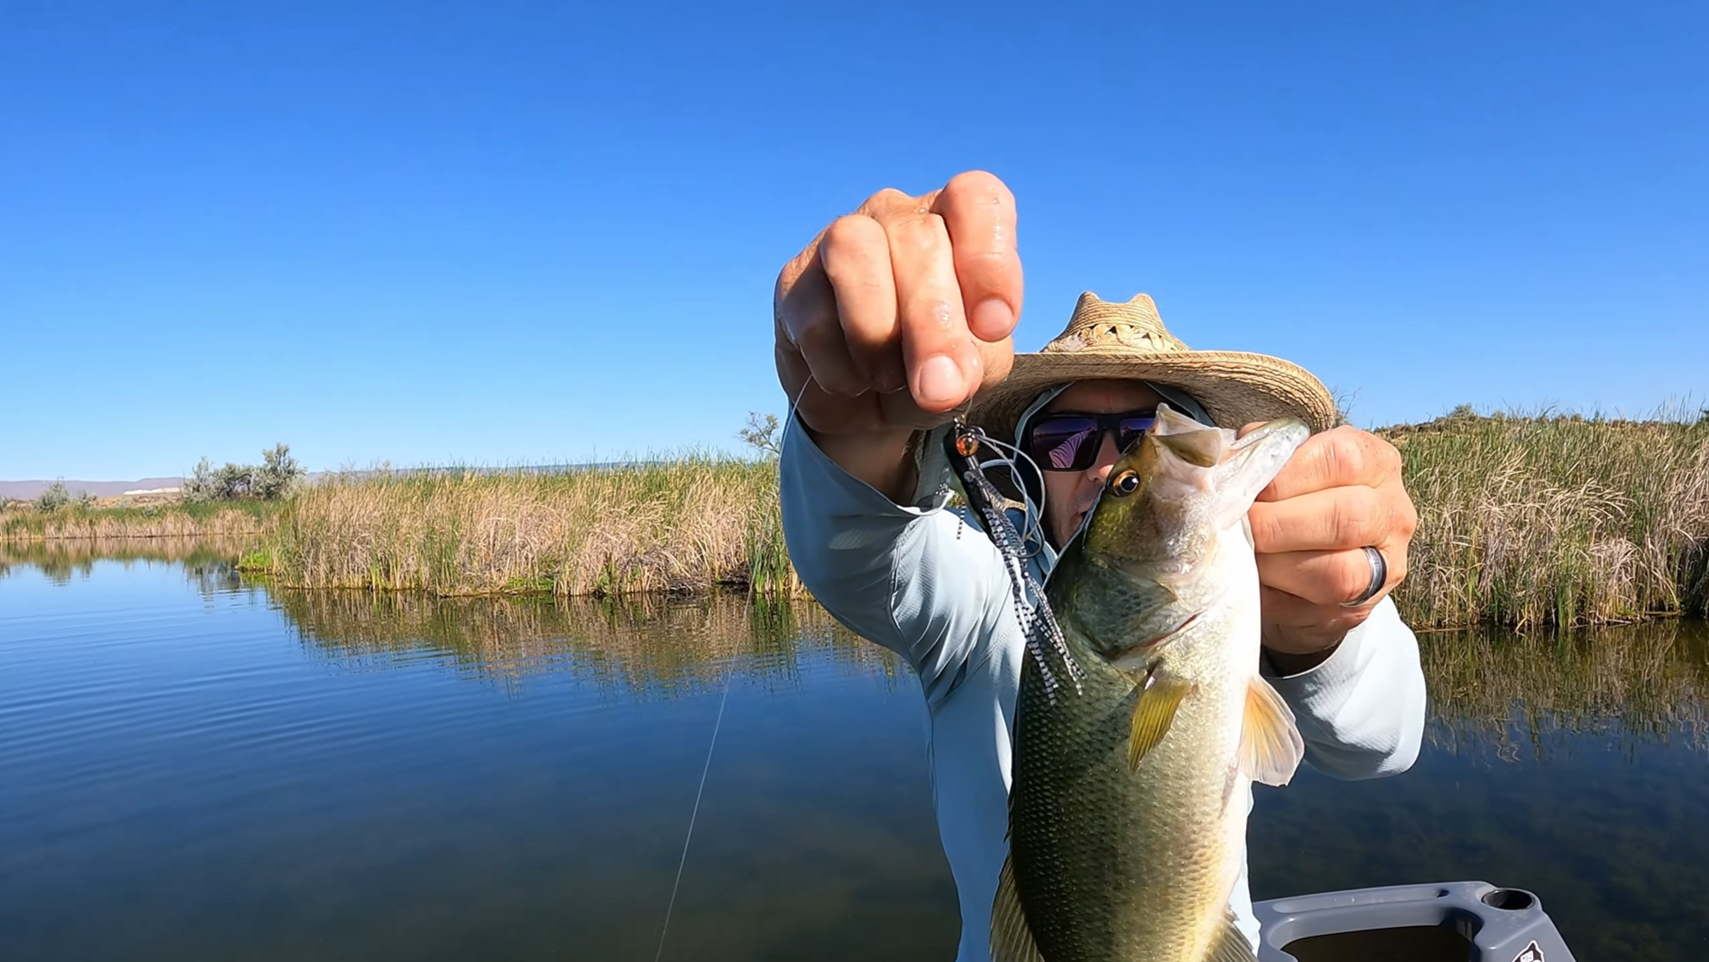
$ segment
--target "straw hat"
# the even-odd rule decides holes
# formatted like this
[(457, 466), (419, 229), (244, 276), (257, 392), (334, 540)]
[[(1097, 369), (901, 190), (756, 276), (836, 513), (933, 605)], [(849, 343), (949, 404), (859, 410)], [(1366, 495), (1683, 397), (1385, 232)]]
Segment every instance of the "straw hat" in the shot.
[(1256, 353), (1192, 350), (1166, 330), (1151, 298), (1141, 293), (1126, 303), (1106, 302), (1089, 292), (1082, 294), (1064, 331), (1038, 352), (1017, 354), (1008, 378), (975, 396), (968, 418), (999, 439), (1012, 440), (1019, 415), (1047, 388), (1068, 382), (1090, 379), (1142, 379), (1181, 389), (1199, 401), (1219, 427), (1237, 428), (1247, 423), (1287, 416), (1298, 417), (1316, 432), (1330, 428), (1336, 421), (1336, 408), (1328, 391), (1316, 377), (1291, 362)]

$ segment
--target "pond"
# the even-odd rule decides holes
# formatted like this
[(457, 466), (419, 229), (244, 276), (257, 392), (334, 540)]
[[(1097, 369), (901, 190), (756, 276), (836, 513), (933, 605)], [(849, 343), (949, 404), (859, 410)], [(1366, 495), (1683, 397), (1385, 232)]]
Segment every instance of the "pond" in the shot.
[[(914, 678), (888, 654), (846, 634), (812, 605), (752, 606), (740, 599), (624, 603), (429, 599), (359, 593), (272, 591), (241, 579), (214, 554), (100, 560), (41, 554), (0, 559), (0, 959), (952, 959), (958, 926), (952, 880), (936, 840), (925, 758), (925, 715)], [(1255, 898), (1357, 886), (1478, 878), (1535, 890), (1580, 959), (1700, 959), (1709, 948), (1709, 900), (1701, 895), (1709, 859), (1709, 639), (1701, 625), (1668, 622), (1557, 639), (1437, 633), (1422, 638), (1433, 700), (1426, 746), (1413, 771), (1393, 779), (1345, 784), (1306, 771), (1284, 790), (1259, 790), (1252, 826), (1252, 876)]]

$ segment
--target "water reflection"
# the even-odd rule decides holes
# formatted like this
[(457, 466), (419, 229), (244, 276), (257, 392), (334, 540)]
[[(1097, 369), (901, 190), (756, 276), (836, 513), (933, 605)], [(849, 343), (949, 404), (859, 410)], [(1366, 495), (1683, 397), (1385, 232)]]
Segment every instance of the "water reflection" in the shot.
[[(271, 596), (306, 642), (354, 663), (376, 664), (423, 649), (447, 653), (471, 671), (497, 679), (519, 680), (534, 672), (571, 670), (606, 687), (640, 695), (669, 696), (701, 693), (717, 686), (730, 667), (751, 677), (785, 682), (799, 672), (803, 658), (824, 656), (852, 674), (880, 674), (893, 681), (905, 670), (893, 653), (855, 638), (812, 603), (752, 604), (740, 597), (603, 601), (587, 599), (431, 599), (423, 596), (281, 590)], [(1667, 621), (1546, 638), (1487, 631), (1431, 634), (1421, 637), (1421, 654), (1431, 696), (1427, 737), (1432, 746), (1455, 754), (1544, 759), (1585, 734), (1612, 734), (1628, 740), (1681, 741), (1698, 751), (1709, 749), (1709, 633), (1702, 622)]]
[(514, 682), (536, 673), (569, 671), (603, 689), (641, 697), (672, 697), (718, 690), (727, 672), (735, 669), (749, 681), (789, 684), (809, 658), (855, 675), (879, 675), (894, 681), (903, 669), (891, 652), (863, 642), (833, 622), (822, 609), (808, 603), (768, 603), (725, 595), (690, 600), (663, 598), (609, 600), (532, 598), (435, 599), (415, 594), (378, 594), (361, 591), (304, 591), (281, 589), (270, 594), (305, 643), (356, 665), (380, 665), (428, 651), (446, 655), (474, 674)]
[[(519, 680), (534, 672), (571, 670), (605, 687), (635, 694), (669, 697), (712, 690), (730, 667), (752, 678), (786, 681), (798, 673), (803, 658), (824, 656), (851, 674), (880, 674), (893, 681), (905, 670), (894, 654), (858, 639), (811, 603), (765, 604), (728, 596), (694, 599), (432, 599), (418, 595), (280, 590), (271, 595), (306, 642), (352, 662), (377, 663), (424, 649), (447, 653), (472, 671), (497, 679)], [(1427, 737), (1433, 746), (1455, 754), (1545, 758), (1586, 734), (1613, 734), (1632, 741), (1681, 739), (1697, 752), (1709, 749), (1709, 634), (1701, 622), (1668, 621), (1544, 638), (1489, 631), (1431, 634), (1421, 638), (1421, 654), (1431, 696)]]
[[(14, 580), (0, 590), (0, 958), (262, 959), (653, 958), (691, 812), (700, 814), (664, 958), (949, 958), (955, 941), (954, 890), (936, 838), (918, 694), (893, 655), (848, 635), (813, 604), (755, 605), (740, 597), (629, 600), (469, 599), (272, 589), (233, 570), (231, 548), (152, 542), (113, 547), (0, 545)], [(1476, 633), (1423, 635), (1420, 645), (1431, 694), (1428, 742), (1414, 770), (1400, 777), (1348, 784), (1306, 771), (1285, 789), (1260, 791), (1252, 824), (1251, 878), (1257, 897), (1441, 879), (1483, 878), (1537, 890), (1581, 959), (1696, 959), (1709, 941), (1709, 907), (1698, 893), (1709, 850), (1704, 708), (1709, 687), (1709, 639), (1702, 623), (1668, 622), (1555, 637)], [(27, 568), (66, 588), (11, 591)], [(708, 736), (722, 720), (716, 756), (707, 768)]]
[(1700, 752), (1709, 746), (1709, 719), (1705, 709), (1709, 687), (1709, 624), (1671, 619), (1652, 623), (1530, 637), (1495, 631), (1440, 633), (1421, 636), (1421, 655), (1432, 703), (1427, 737), (1432, 745), (1455, 754), (1490, 754), (1501, 760), (1542, 759), (1569, 749), (1584, 735), (1611, 736), (1620, 744), (1679, 741)]
[[(38, 549), (0, 587), (0, 876), (0, 959), (121, 958), (144, 960), (653, 958), (678, 873), (691, 812), (699, 815), (663, 958), (945, 958), (955, 943), (953, 888), (937, 844), (920, 733), (922, 711), (892, 658), (838, 630), (812, 606), (750, 606), (743, 598), (616, 604), (277, 591), (243, 581), (224, 557), (164, 560), (142, 551), (123, 564)], [(707, 767), (709, 736), (721, 724), (716, 759)]]
[(182, 564), (195, 582), (214, 569), (222, 572), (218, 579), (205, 581), (210, 592), (241, 587), (234, 564), (247, 543), (237, 539), (177, 538), (116, 538), (112, 539), (43, 540), (0, 540), (0, 580), (25, 568), (41, 572), (51, 583), (63, 586), (75, 580), (88, 580), (98, 562), (114, 562), (123, 565)]
[(1255, 897), (1447, 879), (1483, 879), (1536, 891), (1578, 959), (1699, 959), (1709, 947), (1709, 904), (1701, 896), (1709, 838), (1700, 828), (1709, 814), (1709, 762), (1705, 750), (1705, 629), (1702, 623), (1666, 622), (1552, 637), (1483, 633), (1425, 635), (1420, 648), (1432, 699), (1425, 747), (1413, 769), (1397, 777), (1348, 784), (1305, 770), (1285, 789), (1258, 792), (1250, 837), (1251, 880)]
[[(538, 673), (568, 670), (606, 689), (644, 698), (705, 693), (731, 670), (771, 684), (789, 684), (805, 659), (822, 659), (852, 674), (877, 674), (893, 682), (906, 671), (894, 654), (852, 636), (812, 602), (752, 603), (741, 597), (585, 599), (521, 598), (437, 599), (417, 594), (276, 589), (246, 577), (233, 564), (244, 543), (189, 539), (120, 539), (109, 541), (0, 542), (0, 578), (23, 565), (40, 571), (56, 584), (89, 578), (97, 561), (177, 564), (200, 595), (247, 592), (270, 599), (304, 643), (350, 666), (379, 667), (429, 654), (446, 655), (470, 674), (509, 684)], [(1547, 758), (1586, 734), (1612, 735), (1627, 742), (1678, 741), (1700, 752), (1709, 750), (1709, 623), (1671, 619), (1646, 624), (1523, 636), (1495, 629), (1421, 634), (1421, 656), (1430, 694), (1427, 742), (1444, 752), (1509, 761)]]

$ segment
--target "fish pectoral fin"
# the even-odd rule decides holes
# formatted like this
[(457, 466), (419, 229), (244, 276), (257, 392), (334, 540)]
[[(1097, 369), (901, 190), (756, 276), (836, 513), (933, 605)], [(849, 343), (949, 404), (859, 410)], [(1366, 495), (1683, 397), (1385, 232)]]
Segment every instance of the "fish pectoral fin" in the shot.
[(1252, 944), (1238, 928), (1233, 914), (1229, 913), (1213, 937), (1204, 962), (1256, 962), (1256, 956)]
[(1000, 872), (999, 885), (993, 906), (990, 939), (990, 949), (993, 962), (1044, 962), (1031, 933), (1020, 901), (1013, 870), (1013, 857), (1011, 853), (1006, 859)]
[(1240, 771), (1254, 781), (1280, 787), (1288, 783), (1303, 758), (1304, 744), (1291, 710), (1267, 680), (1255, 674), (1249, 679), (1245, 713), (1238, 756)]
[(1153, 673), (1142, 686), (1133, 710), (1128, 757), (1130, 769), (1137, 767), (1142, 758), (1160, 742), (1166, 734), (1184, 697), (1195, 688), (1192, 682), (1160, 673)]

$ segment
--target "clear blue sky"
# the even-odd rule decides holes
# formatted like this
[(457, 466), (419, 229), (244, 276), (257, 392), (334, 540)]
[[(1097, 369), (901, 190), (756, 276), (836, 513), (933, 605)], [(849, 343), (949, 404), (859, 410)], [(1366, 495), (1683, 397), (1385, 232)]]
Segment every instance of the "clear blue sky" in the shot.
[(126, 478), (183, 472), (199, 458), (257, 461), (262, 447), (284, 440), (307, 466), (578, 461), (704, 445), (730, 448), (748, 410), (782, 411), (770, 350), (770, 291), (779, 266), (827, 221), (885, 185), (925, 192), (964, 168), (991, 169), (1016, 192), (1028, 293), (1017, 342), (1032, 350), (1058, 330), (1081, 289), (1116, 299), (1151, 292), (1172, 328), (1193, 346), (1268, 351), (1301, 362), (1354, 401), (1353, 418), (1366, 426), (1435, 416), (1456, 404), (1646, 411), (1709, 386), (1709, 3), (1600, 2), (975, 4), (329, 3), (9, 1), (0, 6), (0, 477)]

